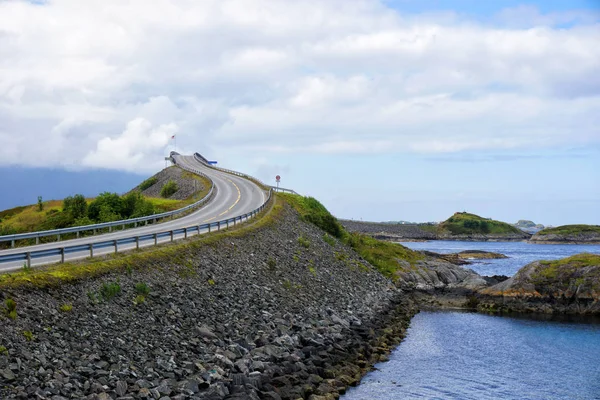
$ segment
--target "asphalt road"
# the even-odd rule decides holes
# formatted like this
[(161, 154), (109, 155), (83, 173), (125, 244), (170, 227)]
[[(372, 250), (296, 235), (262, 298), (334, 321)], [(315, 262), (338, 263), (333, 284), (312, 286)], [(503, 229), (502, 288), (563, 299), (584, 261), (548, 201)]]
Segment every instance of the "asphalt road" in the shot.
[[(254, 183), (246, 179), (209, 168), (199, 162), (192, 156), (174, 155), (177, 164), (198, 170), (211, 178), (217, 190), (215, 196), (205, 205), (199, 209), (183, 217), (174, 220), (118, 231), (76, 239), (67, 240), (5, 250), (0, 250), (0, 256), (30, 251), (47, 250), (62, 247), (95, 243), (166, 231), (208, 223), (235, 217), (249, 212), (259, 207), (267, 199), (267, 194)], [(23, 261), (14, 261), (0, 264), (0, 272), (4, 272), (22, 268)], [(54, 263), (60, 261), (58, 256), (32, 259), (32, 266)], [(89, 256), (89, 251), (82, 251), (65, 255), (65, 261), (84, 258)], [(113, 247), (100, 250), (94, 250), (94, 255), (98, 255), (115, 252)], [(135, 244), (119, 246), (119, 251), (134, 248)], [(153, 244), (153, 240), (139, 244), (145, 246)], [(171, 240), (167, 238), (162, 241)]]

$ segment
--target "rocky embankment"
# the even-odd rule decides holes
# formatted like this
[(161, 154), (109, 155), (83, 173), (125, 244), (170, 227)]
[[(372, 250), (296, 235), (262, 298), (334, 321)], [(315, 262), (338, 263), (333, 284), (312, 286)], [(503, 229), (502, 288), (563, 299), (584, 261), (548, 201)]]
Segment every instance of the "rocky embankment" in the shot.
[[(83, 398), (94, 399), (332, 399), (357, 382), (370, 365), (383, 359), (393, 346), (399, 343), (415, 309), (404, 294), (345, 245), (323, 241), (323, 231), (301, 220), (289, 206), (277, 206), (271, 222), (260, 221), (244, 234), (226, 233), (220, 238), (195, 239), (168, 247), (159, 247), (147, 256), (132, 254), (114, 260), (124, 265), (122, 271), (57, 285), (36, 286), (12, 287), (9, 283), (0, 287), (0, 398), (45, 399)], [(92, 260), (84, 268), (92, 269), (106, 260)]]
[(353, 232), (363, 233), (378, 239), (395, 241), (412, 240), (434, 240), (437, 238), (435, 233), (423, 230), (418, 225), (400, 224), (388, 224), (371, 222), (367, 222), (347, 220), (340, 220), (340, 222), (348, 231)]
[(569, 225), (551, 228), (540, 231), (529, 240), (534, 243), (549, 244), (600, 244), (600, 226), (594, 225)]
[(556, 261), (540, 261), (531, 263), (524, 267), (513, 277), (489, 288), (482, 289), (478, 295), (479, 309), (488, 311), (553, 313), (558, 314), (600, 314), (600, 255), (588, 254), (584, 253)]
[[(154, 197), (161, 197), (160, 192), (163, 186), (170, 180), (176, 182), (178, 189), (169, 199), (178, 200), (185, 200), (192, 196), (194, 193), (201, 192), (205, 189), (202, 181), (196, 178), (188, 172), (176, 166), (171, 166), (154, 175), (153, 178), (156, 178), (156, 183), (141, 192), (143, 196)], [(138, 186), (132, 190), (139, 190)]]

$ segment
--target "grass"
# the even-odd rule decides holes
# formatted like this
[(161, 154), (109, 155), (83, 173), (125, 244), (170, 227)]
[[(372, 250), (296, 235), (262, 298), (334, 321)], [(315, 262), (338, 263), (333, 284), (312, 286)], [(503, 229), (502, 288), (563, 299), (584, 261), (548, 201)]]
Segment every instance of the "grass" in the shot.
[(483, 218), (477, 215), (464, 212), (458, 212), (438, 226), (438, 232), (443, 233), (444, 231), (453, 234), (451, 235), (472, 234), (497, 234), (501, 235), (508, 234), (517, 234), (522, 233), (519, 229), (507, 223), (486, 218)]
[(9, 298), (5, 300), (5, 308), (4, 312), (5, 316), (13, 320), (17, 318), (16, 306), (16, 302), (13, 299)]
[(140, 282), (135, 285), (135, 293), (139, 295), (143, 295), (145, 296), (149, 294), (150, 293), (150, 289), (146, 283)]
[(6, 347), (2, 346), (0, 346), (0, 355), (8, 355), (8, 349)]
[(310, 240), (303, 235), (300, 235), (297, 240), (300, 245), (305, 248), (309, 248), (310, 246)]
[(155, 184), (157, 183), (158, 179), (156, 176), (152, 176), (141, 183), (138, 187), (140, 191), (143, 191), (149, 188)]
[(531, 275), (532, 282), (537, 286), (561, 290), (565, 290), (583, 285), (588, 285), (600, 289), (600, 255), (587, 253), (583, 253), (557, 260), (545, 261), (540, 261), (539, 265)]
[[(40, 212), (37, 204), (22, 206), (0, 211), (0, 236), (17, 233), (32, 232), (54, 228), (50, 225), (49, 217), (55, 215), (63, 210), (63, 200), (51, 200), (49, 201), (44, 201), (44, 210)], [(171, 211), (184, 207), (199, 200), (208, 194), (211, 184), (207, 178), (184, 171), (182, 175), (185, 178), (198, 180), (198, 186), (201, 190), (188, 198), (183, 200), (179, 200), (160, 198), (156, 198), (144, 196), (144, 198), (152, 203), (155, 207), (156, 213)], [(95, 198), (89, 198), (85, 200), (89, 205)], [(156, 178), (152, 177), (141, 183), (140, 186), (148, 181)], [(42, 238), (43, 243), (46, 238)]]
[[(313, 198), (290, 194), (278, 194), (294, 207), (304, 221), (310, 222), (319, 227), (332, 237), (338, 238), (345, 244), (352, 248), (386, 277), (395, 280), (397, 277), (396, 272), (404, 269), (397, 260), (403, 260), (408, 262), (412, 265), (419, 260), (425, 257), (421, 254), (411, 250), (399, 244), (378, 240), (363, 234), (347, 232), (339, 222), (329, 212), (323, 205)], [(336, 257), (342, 257), (342, 261), (346, 259), (343, 253), (336, 252)]]
[[(143, 248), (133, 253), (120, 253), (107, 256), (103, 258), (96, 258), (89, 260), (59, 264), (39, 268), (35, 268), (33, 272), (26, 274), (21, 271), (10, 273), (0, 274), (0, 289), (6, 290), (23, 287), (40, 288), (58, 287), (63, 284), (76, 282), (80, 280), (103, 276), (112, 273), (125, 273), (129, 271), (159, 266), (165, 259), (174, 260), (178, 259), (181, 254), (207, 246), (212, 246), (221, 241), (243, 236), (250, 232), (274, 224), (277, 220), (283, 209), (282, 201), (275, 196), (275, 202), (269, 212), (265, 211), (251, 224), (243, 224), (230, 228), (225, 231), (219, 231), (171, 244), (164, 244), (147, 248)], [(93, 303), (97, 300), (95, 293), (90, 292), (88, 295)]]
[(588, 225), (580, 224), (578, 225), (568, 225), (560, 226), (552, 228), (547, 228), (542, 230), (537, 233), (539, 235), (547, 235), (551, 234), (560, 235), (566, 235), (589, 234), (600, 234), (600, 226), (596, 225)]
[(121, 292), (121, 288), (120, 285), (116, 282), (106, 283), (105, 281), (101, 287), (99, 293), (100, 291), (100, 296), (105, 300), (109, 300), (111, 299)]
[(29, 342), (34, 340), (34, 336), (32, 332), (30, 331), (23, 331), (23, 334), (26, 340)]
[(332, 246), (335, 246), (335, 239), (330, 235), (326, 233), (323, 236), (323, 240), (327, 243)]
[(64, 304), (60, 306), (59, 310), (62, 312), (67, 313), (72, 311), (73, 307), (71, 304)]

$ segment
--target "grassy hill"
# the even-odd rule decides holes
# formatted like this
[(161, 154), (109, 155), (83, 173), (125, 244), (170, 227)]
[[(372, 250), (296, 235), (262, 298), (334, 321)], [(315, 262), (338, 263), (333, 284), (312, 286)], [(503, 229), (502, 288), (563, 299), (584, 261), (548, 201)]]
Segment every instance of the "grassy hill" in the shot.
[(600, 226), (596, 225), (590, 225), (578, 224), (576, 225), (565, 225), (552, 228), (547, 228), (540, 231), (537, 234), (542, 236), (547, 235), (561, 235), (565, 236), (569, 235), (590, 234), (595, 234), (600, 235)]
[(442, 234), (444, 233), (454, 235), (471, 235), (475, 234), (488, 235), (499, 235), (522, 234), (524, 233), (517, 228), (507, 223), (486, 218), (484, 218), (474, 214), (463, 212), (457, 212), (452, 216), (438, 226), (437, 231)]

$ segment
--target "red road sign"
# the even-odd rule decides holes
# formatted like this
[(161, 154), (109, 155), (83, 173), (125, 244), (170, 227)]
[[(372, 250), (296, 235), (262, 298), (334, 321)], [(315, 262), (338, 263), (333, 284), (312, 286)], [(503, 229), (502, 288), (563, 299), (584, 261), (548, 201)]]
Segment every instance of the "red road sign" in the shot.
[(280, 182), (280, 177), (278, 174), (276, 177), (276, 182)]

